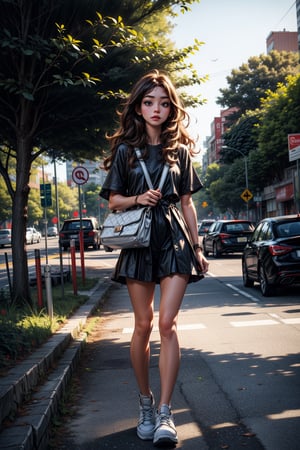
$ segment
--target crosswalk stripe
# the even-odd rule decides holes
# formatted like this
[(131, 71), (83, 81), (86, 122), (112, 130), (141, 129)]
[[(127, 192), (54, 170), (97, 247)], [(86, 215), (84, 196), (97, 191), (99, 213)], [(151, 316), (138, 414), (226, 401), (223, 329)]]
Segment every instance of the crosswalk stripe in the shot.
[(286, 324), (300, 324), (300, 318), (290, 318), (286, 319), (281, 319), (282, 322)]
[[(230, 325), (234, 327), (247, 327), (266, 326), (279, 325), (286, 324), (284, 325), (300, 324), (300, 318), (293, 318), (283, 319), (278, 316), (278, 320), (266, 319), (259, 320), (243, 321), (230, 321)], [(178, 331), (201, 330), (208, 328), (204, 324), (200, 323), (195, 323), (193, 324), (182, 324), (178, 326)], [(132, 334), (135, 328), (131, 327), (126, 327), (128, 328), (123, 328), (122, 333), (125, 334)], [(158, 326), (155, 326), (153, 329), (154, 332), (158, 332), (159, 330)]]
[(262, 326), (277, 325), (281, 324), (277, 321), (269, 319), (268, 319), (266, 320), (260, 320), (246, 321), (242, 321), (230, 322), (233, 327), (247, 327)]
[[(195, 330), (200, 329), (204, 329), (207, 327), (203, 324), (199, 323), (195, 324), (186, 324), (178, 325), (177, 329), (179, 330), (177, 331)], [(122, 334), (132, 334), (134, 330), (132, 327), (127, 327), (129, 328), (123, 328)], [(158, 332), (159, 330), (160, 329), (156, 326), (152, 328), (154, 332)]]

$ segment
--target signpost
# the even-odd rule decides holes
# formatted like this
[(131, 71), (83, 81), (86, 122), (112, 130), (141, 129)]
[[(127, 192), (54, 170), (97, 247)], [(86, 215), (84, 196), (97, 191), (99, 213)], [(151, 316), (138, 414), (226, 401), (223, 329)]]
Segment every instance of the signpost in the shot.
[(296, 133), (294, 134), (288, 134), (288, 142), (289, 158), (289, 162), (297, 160), (297, 164), (296, 177), (294, 181), (294, 196), (295, 204), (299, 213), (300, 209), (300, 175), (299, 170), (300, 148), (300, 133)]
[(80, 251), (81, 261), (82, 279), (84, 285), (85, 283), (85, 277), (84, 254), (84, 243), (82, 225), (82, 206), (81, 191), (80, 186), (84, 184), (88, 181), (89, 177), (89, 173), (87, 169), (82, 166), (78, 166), (72, 170), (72, 178), (74, 182), (78, 185), (79, 209), (80, 225), (79, 239)]

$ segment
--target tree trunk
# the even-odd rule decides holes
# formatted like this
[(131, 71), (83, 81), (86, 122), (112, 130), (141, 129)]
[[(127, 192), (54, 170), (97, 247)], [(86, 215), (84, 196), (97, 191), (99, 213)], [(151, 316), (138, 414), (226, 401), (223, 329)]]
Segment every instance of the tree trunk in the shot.
[(30, 294), (29, 284), (28, 267), (26, 248), (26, 243), (27, 209), (29, 190), (29, 182), (31, 163), (31, 152), (32, 148), (30, 139), (26, 138), (20, 138), (17, 143), (17, 154), (16, 179), (16, 186), (12, 211), (12, 248), (13, 270), (13, 301), (20, 305), (26, 303), (32, 306), (32, 302)]

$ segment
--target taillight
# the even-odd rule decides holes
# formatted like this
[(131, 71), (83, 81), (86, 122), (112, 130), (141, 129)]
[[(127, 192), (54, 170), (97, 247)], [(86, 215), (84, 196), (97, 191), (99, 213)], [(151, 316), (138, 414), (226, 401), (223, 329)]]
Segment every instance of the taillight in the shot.
[(222, 233), (221, 232), (219, 236), (221, 240), (224, 240), (229, 238), (232, 236), (230, 234)]
[(278, 256), (286, 254), (292, 251), (293, 251), (293, 247), (289, 246), (277, 245), (270, 245), (268, 248), (272, 256)]
[(93, 235), (94, 237), (94, 231), (89, 231), (88, 236), (92, 237)]

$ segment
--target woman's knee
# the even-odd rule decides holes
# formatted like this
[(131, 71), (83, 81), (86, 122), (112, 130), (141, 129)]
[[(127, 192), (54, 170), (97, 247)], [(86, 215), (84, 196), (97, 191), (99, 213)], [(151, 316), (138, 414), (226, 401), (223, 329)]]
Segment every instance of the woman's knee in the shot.
[(150, 334), (152, 330), (153, 326), (153, 319), (151, 318), (145, 318), (135, 322), (135, 333), (139, 335), (139, 336), (143, 336), (148, 337)]
[(164, 337), (170, 337), (175, 333), (177, 332), (177, 324), (176, 319), (168, 317), (160, 317), (159, 320), (159, 331), (161, 336)]

